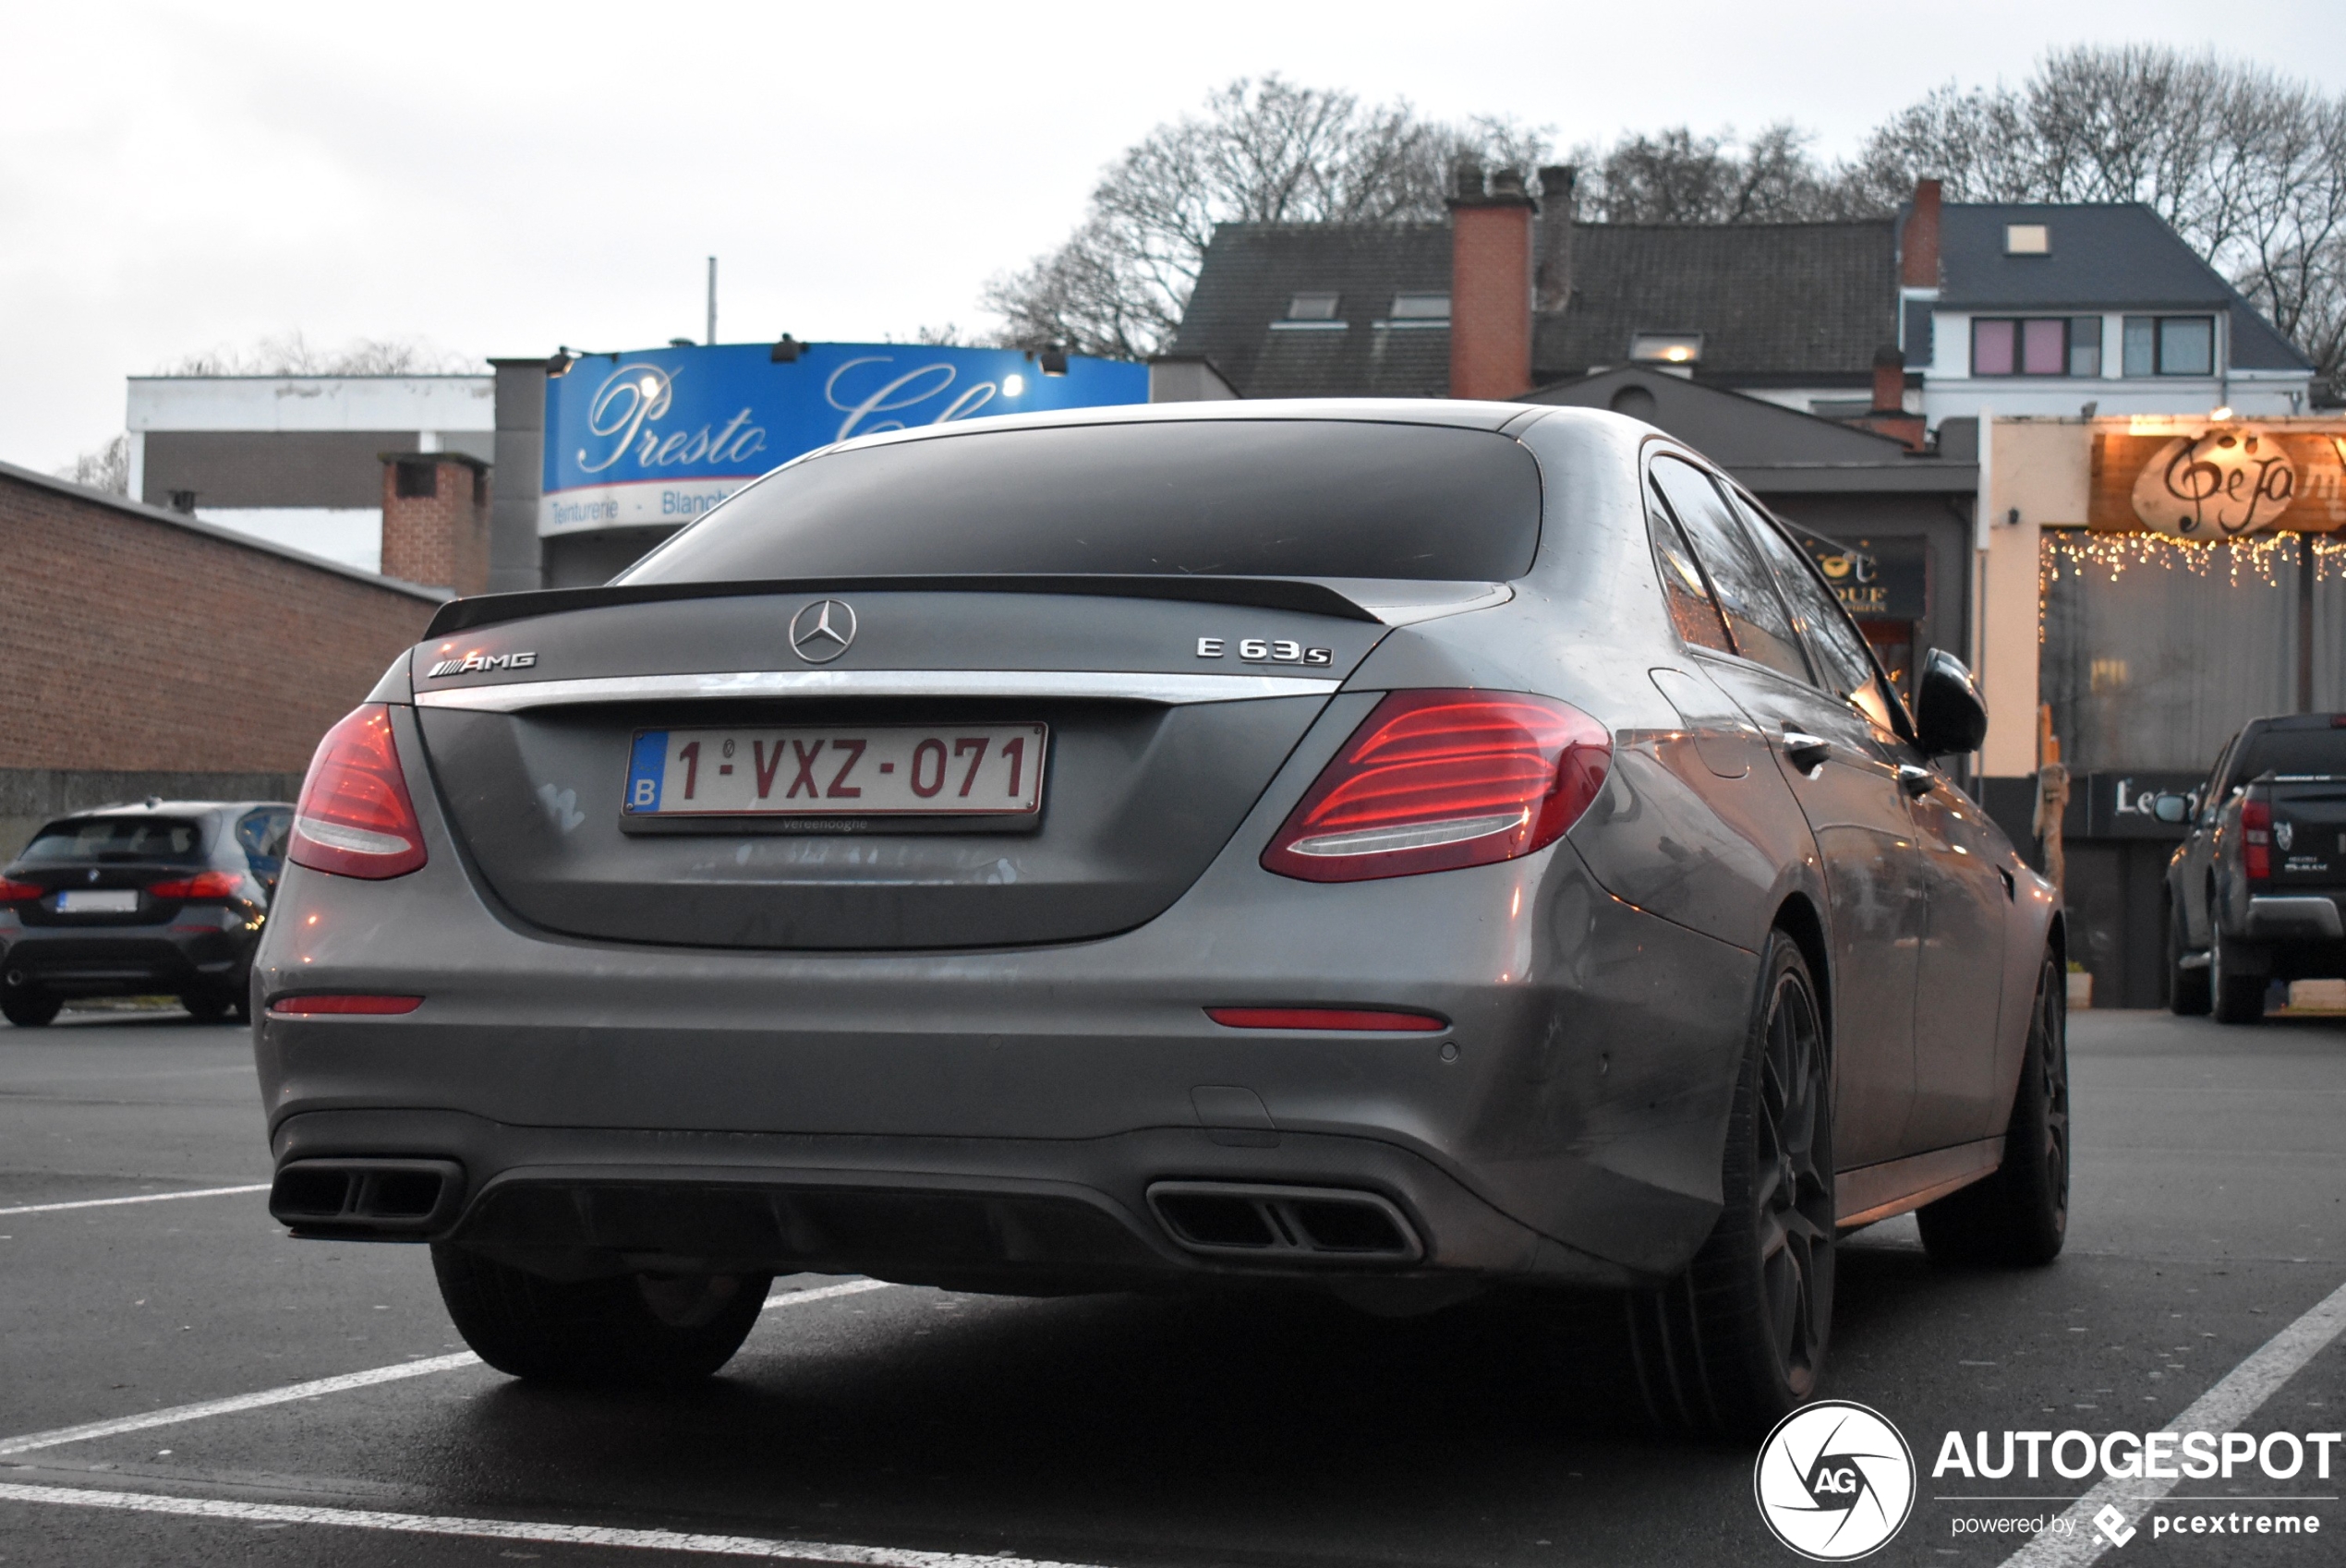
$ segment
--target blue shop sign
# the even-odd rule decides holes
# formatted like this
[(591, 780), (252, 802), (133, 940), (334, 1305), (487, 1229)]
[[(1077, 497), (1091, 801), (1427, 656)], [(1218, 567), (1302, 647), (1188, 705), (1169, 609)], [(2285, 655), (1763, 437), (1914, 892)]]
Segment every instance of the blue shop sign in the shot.
[(609, 527), (673, 525), (691, 521), (752, 479), (808, 451), (860, 435), (1002, 414), (1146, 402), (1148, 371), (1141, 365), (1070, 355), (1064, 374), (1045, 375), (1037, 360), (1020, 350), (862, 344), (808, 344), (786, 362), (763, 344), (675, 347), (584, 356), (547, 384), (540, 534), (550, 535)]

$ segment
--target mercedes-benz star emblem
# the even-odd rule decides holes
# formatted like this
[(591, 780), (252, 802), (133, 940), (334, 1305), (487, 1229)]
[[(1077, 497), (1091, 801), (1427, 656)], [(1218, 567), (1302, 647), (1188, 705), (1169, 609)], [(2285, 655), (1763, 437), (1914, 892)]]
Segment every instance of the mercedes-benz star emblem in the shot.
[(790, 634), (792, 648), (802, 659), (814, 664), (829, 663), (846, 651), (858, 632), (855, 612), (844, 602), (828, 598), (810, 603), (800, 609), (791, 622)]

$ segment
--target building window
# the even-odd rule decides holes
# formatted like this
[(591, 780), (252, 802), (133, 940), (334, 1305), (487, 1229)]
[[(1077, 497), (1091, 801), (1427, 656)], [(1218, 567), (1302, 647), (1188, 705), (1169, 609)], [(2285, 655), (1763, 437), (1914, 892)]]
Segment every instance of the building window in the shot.
[(1296, 294), (1291, 298), (1287, 316), (1287, 320), (1303, 321), (1327, 321), (1336, 320), (1340, 296), (1332, 292), (1308, 292)]
[(2006, 225), (2005, 253), (2009, 255), (2048, 255), (2050, 251), (2048, 225), (2013, 223)]
[(2129, 377), (2169, 376), (2211, 376), (2214, 372), (2214, 320), (2209, 316), (2129, 316), (2123, 321), (2123, 373)]
[(395, 464), (394, 494), (399, 499), (423, 499), (436, 497), (438, 464), (430, 461), (401, 461)]
[(1633, 334), (1629, 347), (1629, 357), (1632, 362), (1644, 364), (1693, 365), (1700, 359), (1702, 348), (1702, 333), (1640, 332)]
[(1972, 375), (1981, 377), (2098, 377), (2100, 372), (2100, 322), (2096, 317), (1974, 318), (1972, 323)]
[(1450, 296), (1446, 293), (1404, 293), (1394, 297), (1389, 318), (1396, 320), (1447, 321), (1450, 315)]
[(2070, 377), (2079, 379), (2097, 379), (2102, 375), (2103, 320), (2098, 315), (2070, 318), (2067, 353)]

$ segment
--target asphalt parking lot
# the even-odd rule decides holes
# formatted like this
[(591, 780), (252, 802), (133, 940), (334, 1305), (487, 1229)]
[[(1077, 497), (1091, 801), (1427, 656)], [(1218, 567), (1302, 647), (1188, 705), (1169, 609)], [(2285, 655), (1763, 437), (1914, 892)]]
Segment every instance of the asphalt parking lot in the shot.
[[(1597, 1393), (1589, 1345), (1559, 1317), (1487, 1300), (1421, 1321), (1377, 1321), (1312, 1298), (1005, 1300), (809, 1277), (778, 1280), (768, 1314), (722, 1379), (684, 1395), (591, 1395), (523, 1388), (468, 1360), (441, 1311), (421, 1248), (290, 1242), (261, 1207), (268, 1165), (245, 1033), (170, 1015), (72, 1014), (51, 1029), (0, 1033), (0, 1562), (583, 1563), (723, 1560), (711, 1552), (932, 1568), (988, 1558), (1094, 1564), (1792, 1562), (1757, 1518), (1748, 1453), (1642, 1438)], [(1958, 1532), (1958, 1521), (2059, 1515), (2088, 1482), (1929, 1477), (1947, 1431), (2156, 1429), (2218, 1388), (2251, 1433), (2346, 1426), (2346, 1349), (2299, 1321), (2346, 1282), (2346, 1019), (2279, 1019), (2255, 1031), (2148, 1013), (2086, 1013), (2073, 1020), (2076, 1181), (2069, 1253), (2033, 1274), (1952, 1273), (1926, 1261), (1908, 1221), (1867, 1231), (1844, 1248), (1831, 1394), (1872, 1405), (1901, 1427), (1924, 1467), (1913, 1517), (1874, 1562), (2001, 1562), (2026, 1537)], [(2346, 1508), (2309, 1467), (2294, 1478), (2181, 1483), (2105, 1562), (2304, 1563), (2346, 1561)], [(2149, 1517), (2265, 1512), (2317, 1516), (2319, 1538), (2155, 1536)], [(2297, 1349), (2269, 1377), (2231, 1374), (2278, 1335)], [(2067, 1561), (2104, 1544), (2081, 1531)]]

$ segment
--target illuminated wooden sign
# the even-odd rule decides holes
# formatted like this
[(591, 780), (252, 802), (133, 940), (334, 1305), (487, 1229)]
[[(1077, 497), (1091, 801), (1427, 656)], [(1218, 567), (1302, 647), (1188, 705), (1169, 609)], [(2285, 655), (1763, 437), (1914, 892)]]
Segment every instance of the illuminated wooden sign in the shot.
[(2265, 424), (2141, 419), (2096, 434), (2088, 523), (2094, 530), (2155, 533), (2188, 541), (2220, 541), (2275, 530), (2328, 532), (2346, 527), (2346, 423), (2332, 428), (2277, 430)]

